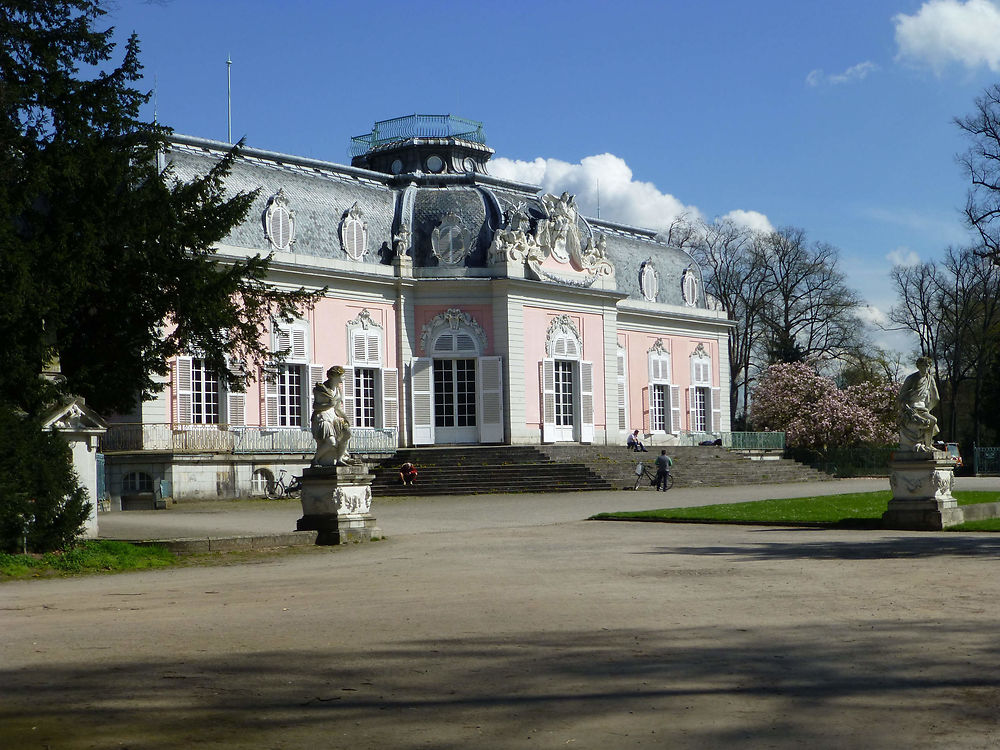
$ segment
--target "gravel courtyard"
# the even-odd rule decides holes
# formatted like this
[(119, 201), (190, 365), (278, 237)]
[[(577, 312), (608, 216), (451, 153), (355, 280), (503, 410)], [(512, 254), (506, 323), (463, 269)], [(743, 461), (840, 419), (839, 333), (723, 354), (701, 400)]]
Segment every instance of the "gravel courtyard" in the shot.
[[(379, 521), (389, 539), (371, 544), (297, 552), (246, 564), (2, 584), (0, 591), (0, 748), (25, 748), (470, 748), (993, 748), (1000, 745), (1000, 536), (956, 533), (863, 532), (696, 525), (606, 523), (578, 520), (597, 510), (655, 507), (666, 495), (619, 493), (598, 497), (564, 497), (559, 512), (532, 511), (537, 495), (385, 503)], [(172, 510), (146, 522), (175, 524)], [(439, 519), (431, 528), (409, 519)], [(121, 522), (140, 523), (127, 512)]]

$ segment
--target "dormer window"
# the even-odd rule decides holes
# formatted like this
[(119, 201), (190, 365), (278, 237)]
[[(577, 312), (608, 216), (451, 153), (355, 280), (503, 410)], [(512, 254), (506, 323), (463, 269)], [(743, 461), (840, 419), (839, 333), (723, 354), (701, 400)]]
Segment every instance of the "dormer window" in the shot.
[(643, 297), (648, 301), (652, 302), (656, 300), (658, 289), (658, 274), (651, 259), (643, 263), (640, 272), (640, 290)]
[(263, 219), (266, 237), (274, 249), (284, 251), (288, 250), (294, 239), (294, 218), (283, 190), (279, 190), (269, 201)]
[(692, 307), (697, 305), (699, 290), (699, 280), (696, 271), (692, 268), (688, 268), (683, 272), (682, 279), (682, 293), (685, 304)]
[(367, 223), (362, 220), (362, 214), (359, 206), (356, 202), (343, 216), (340, 231), (341, 242), (343, 251), (353, 260), (361, 260), (367, 252)]

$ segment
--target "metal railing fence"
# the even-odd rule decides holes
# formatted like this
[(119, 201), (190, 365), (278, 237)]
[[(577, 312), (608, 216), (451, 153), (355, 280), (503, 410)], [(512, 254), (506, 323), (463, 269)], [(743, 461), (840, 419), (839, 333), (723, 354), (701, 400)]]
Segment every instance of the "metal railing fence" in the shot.
[[(223, 425), (188, 425), (176, 426), (166, 423), (128, 423), (111, 425), (101, 439), (100, 449), (102, 453), (145, 451), (157, 451), (173, 453), (197, 453), (201, 452), (242, 454), (261, 453), (313, 453), (316, 447), (315, 440), (309, 431), (298, 429), (281, 429)], [(397, 429), (354, 427), (348, 448), (351, 453), (374, 454), (393, 454), (397, 448)]]
[(696, 446), (706, 442), (714, 442), (720, 439), (722, 447), (735, 450), (766, 450), (783, 451), (785, 447), (785, 432), (718, 432), (710, 433), (681, 431), (678, 436), (678, 445), (685, 446)]
[(974, 447), (973, 466), (974, 474), (978, 475), (983, 474), (1000, 474), (1000, 447)]
[(430, 115), (414, 114), (375, 122), (370, 133), (352, 137), (350, 148), (350, 156), (358, 156), (390, 143), (417, 137), (453, 137), (485, 144), (485, 135), (483, 123), (450, 115)]

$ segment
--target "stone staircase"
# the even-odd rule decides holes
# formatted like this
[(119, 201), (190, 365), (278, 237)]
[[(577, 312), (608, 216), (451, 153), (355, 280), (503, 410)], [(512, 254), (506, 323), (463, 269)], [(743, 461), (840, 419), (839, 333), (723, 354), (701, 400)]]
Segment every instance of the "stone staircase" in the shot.
[[(392, 457), (371, 465), (375, 478), (371, 489), (376, 497), (503, 493), (510, 492), (563, 492), (593, 490), (631, 489), (635, 481), (635, 466), (638, 461), (653, 463), (660, 450), (651, 448), (648, 453), (633, 453), (620, 446), (545, 445), (541, 446), (462, 446), (399, 449)], [(716, 486), (830, 480), (829, 475), (787, 459), (755, 460), (716, 446), (667, 447), (674, 462), (675, 487)], [(398, 474), (399, 466), (408, 460), (418, 467), (419, 476), (415, 487), (402, 487)]]
[[(620, 446), (544, 445), (538, 449), (554, 460), (581, 463), (619, 489), (634, 487), (635, 480), (635, 465), (641, 461), (652, 467), (662, 448), (673, 458), (674, 487), (725, 486), (748, 484), (783, 483), (832, 480), (832, 476), (789, 459), (780, 458), (763, 460), (753, 460), (739, 453), (715, 446), (668, 446), (650, 447), (647, 453), (634, 453)], [(647, 486), (640, 485), (640, 489), (654, 489)]]
[[(533, 446), (457, 446), (401, 449), (392, 457), (371, 466), (375, 477), (371, 490), (376, 497), (503, 493), (510, 492), (563, 492), (613, 489), (613, 484), (580, 462), (562, 458), (552, 459)], [(415, 487), (404, 487), (399, 481), (399, 467), (408, 460), (417, 467), (419, 475)]]

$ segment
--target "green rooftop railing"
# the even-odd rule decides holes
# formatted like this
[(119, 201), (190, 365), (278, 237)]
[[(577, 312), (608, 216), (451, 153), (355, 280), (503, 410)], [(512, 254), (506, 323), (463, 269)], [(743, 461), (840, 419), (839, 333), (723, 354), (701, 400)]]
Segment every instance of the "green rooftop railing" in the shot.
[(459, 138), (485, 144), (485, 134), (483, 123), (450, 115), (436, 115), (415, 114), (411, 115), (375, 122), (370, 133), (351, 138), (350, 153), (352, 157), (367, 153), (387, 144), (414, 138), (437, 138), (446, 137)]

